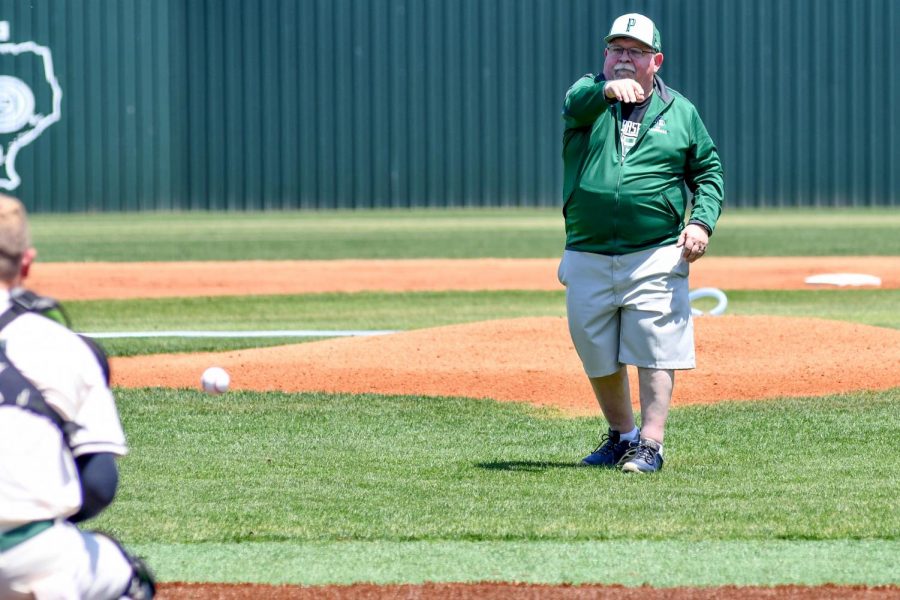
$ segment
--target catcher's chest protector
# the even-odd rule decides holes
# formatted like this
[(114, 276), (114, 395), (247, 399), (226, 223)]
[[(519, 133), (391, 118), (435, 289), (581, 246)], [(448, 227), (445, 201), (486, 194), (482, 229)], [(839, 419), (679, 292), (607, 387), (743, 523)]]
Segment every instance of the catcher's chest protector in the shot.
[(32, 384), (21, 373), (8, 359), (4, 350), (0, 346), (0, 406), (14, 406), (47, 418), (57, 426), (62, 433), (68, 446), (71, 434), (77, 429), (77, 425), (65, 419), (46, 402), (41, 392)]
[[(11, 305), (9, 309), (0, 315), (0, 331), (19, 316), (28, 313), (36, 313), (71, 329), (71, 323), (62, 306), (53, 298), (38, 295), (24, 288), (15, 288), (10, 295)], [(90, 337), (80, 334), (76, 334), (88, 347), (94, 355), (103, 372), (107, 385), (110, 385), (110, 367), (108, 357), (100, 345)]]
[[(5, 352), (4, 344), (0, 341), (0, 406), (15, 406), (46, 418), (53, 422), (62, 433), (67, 445), (70, 445), (70, 437), (78, 427), (76, 423), (66, 420), (53, 408), (46, 402), (42, 394), (9, 360)], [(0, 315), (0, 330), (25, 311), (18, 310), (14, 307)]]

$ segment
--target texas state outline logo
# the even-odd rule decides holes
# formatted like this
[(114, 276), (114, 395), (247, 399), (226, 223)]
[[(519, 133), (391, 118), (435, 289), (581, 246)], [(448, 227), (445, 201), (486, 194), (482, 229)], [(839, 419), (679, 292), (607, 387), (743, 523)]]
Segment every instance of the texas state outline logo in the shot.
[[(54, 72), (50, 49), (30, 41), (15, 43), (9, 42), (10, 30), (9, 21), (0, 21), (0, 188), (14, 191), (21, 183), (21, 179), (15, 167), (15, 161), (20, 150), (35, 140), (50, 125), (60, 120), (61, 112), (62, 91)], [(17, 76), (9, 74), (11, 60), (31, 60), (35, 64), (15, 70), (19, 73), (31, 72), (37, 75), (31, 83)], [(35, 86), (39, 84), (46, 84), (49, 89), (42, 89), (35, 93)]]

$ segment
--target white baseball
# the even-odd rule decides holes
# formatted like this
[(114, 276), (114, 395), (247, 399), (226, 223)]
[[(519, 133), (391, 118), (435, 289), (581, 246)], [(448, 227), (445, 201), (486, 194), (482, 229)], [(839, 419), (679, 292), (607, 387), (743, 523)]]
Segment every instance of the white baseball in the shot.
[(201, 386), (204, 391), (211, 394), (221, 394), (228, 390), (230, 382), (230, 377), (228, 373), (220, 367), (209, 367), (203, 373), (201, 377)]

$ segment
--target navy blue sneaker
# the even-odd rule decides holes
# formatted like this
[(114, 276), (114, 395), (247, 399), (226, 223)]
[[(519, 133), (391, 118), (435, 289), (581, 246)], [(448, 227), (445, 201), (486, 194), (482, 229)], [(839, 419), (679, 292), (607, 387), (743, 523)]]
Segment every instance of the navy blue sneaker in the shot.
[(581, 464), (587, 466), (596, 466), (613, 468), (618, 466), (625, 460), (629, 459), (637, 449), (638, 443), (635, 441), (621, 440), (619, 432), (609, 429), (608, 432), (601, 437), (600, 443), (591, 454), (582, 459)]
[(659, 471), (662, 467), (664, 462), (661, 445), (653, 440), (647, 439), (641, 439), (636, 451), (632, 456), (624, 461), (621, 466), (623, 472), (636, 473), (650, 473)]

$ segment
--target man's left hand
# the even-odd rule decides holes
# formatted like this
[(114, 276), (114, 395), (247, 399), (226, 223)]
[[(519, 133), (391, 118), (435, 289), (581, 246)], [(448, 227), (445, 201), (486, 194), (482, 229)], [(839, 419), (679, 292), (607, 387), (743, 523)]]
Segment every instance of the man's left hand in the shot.
[(693, 263), (704, 255), (708, 246), (709, 237), (704, 228), (695, 224), (690, 224), (685, 227), (680, 236), (675, 246), (683, 248), (682, 255), (685, 260), (689, 263)]

